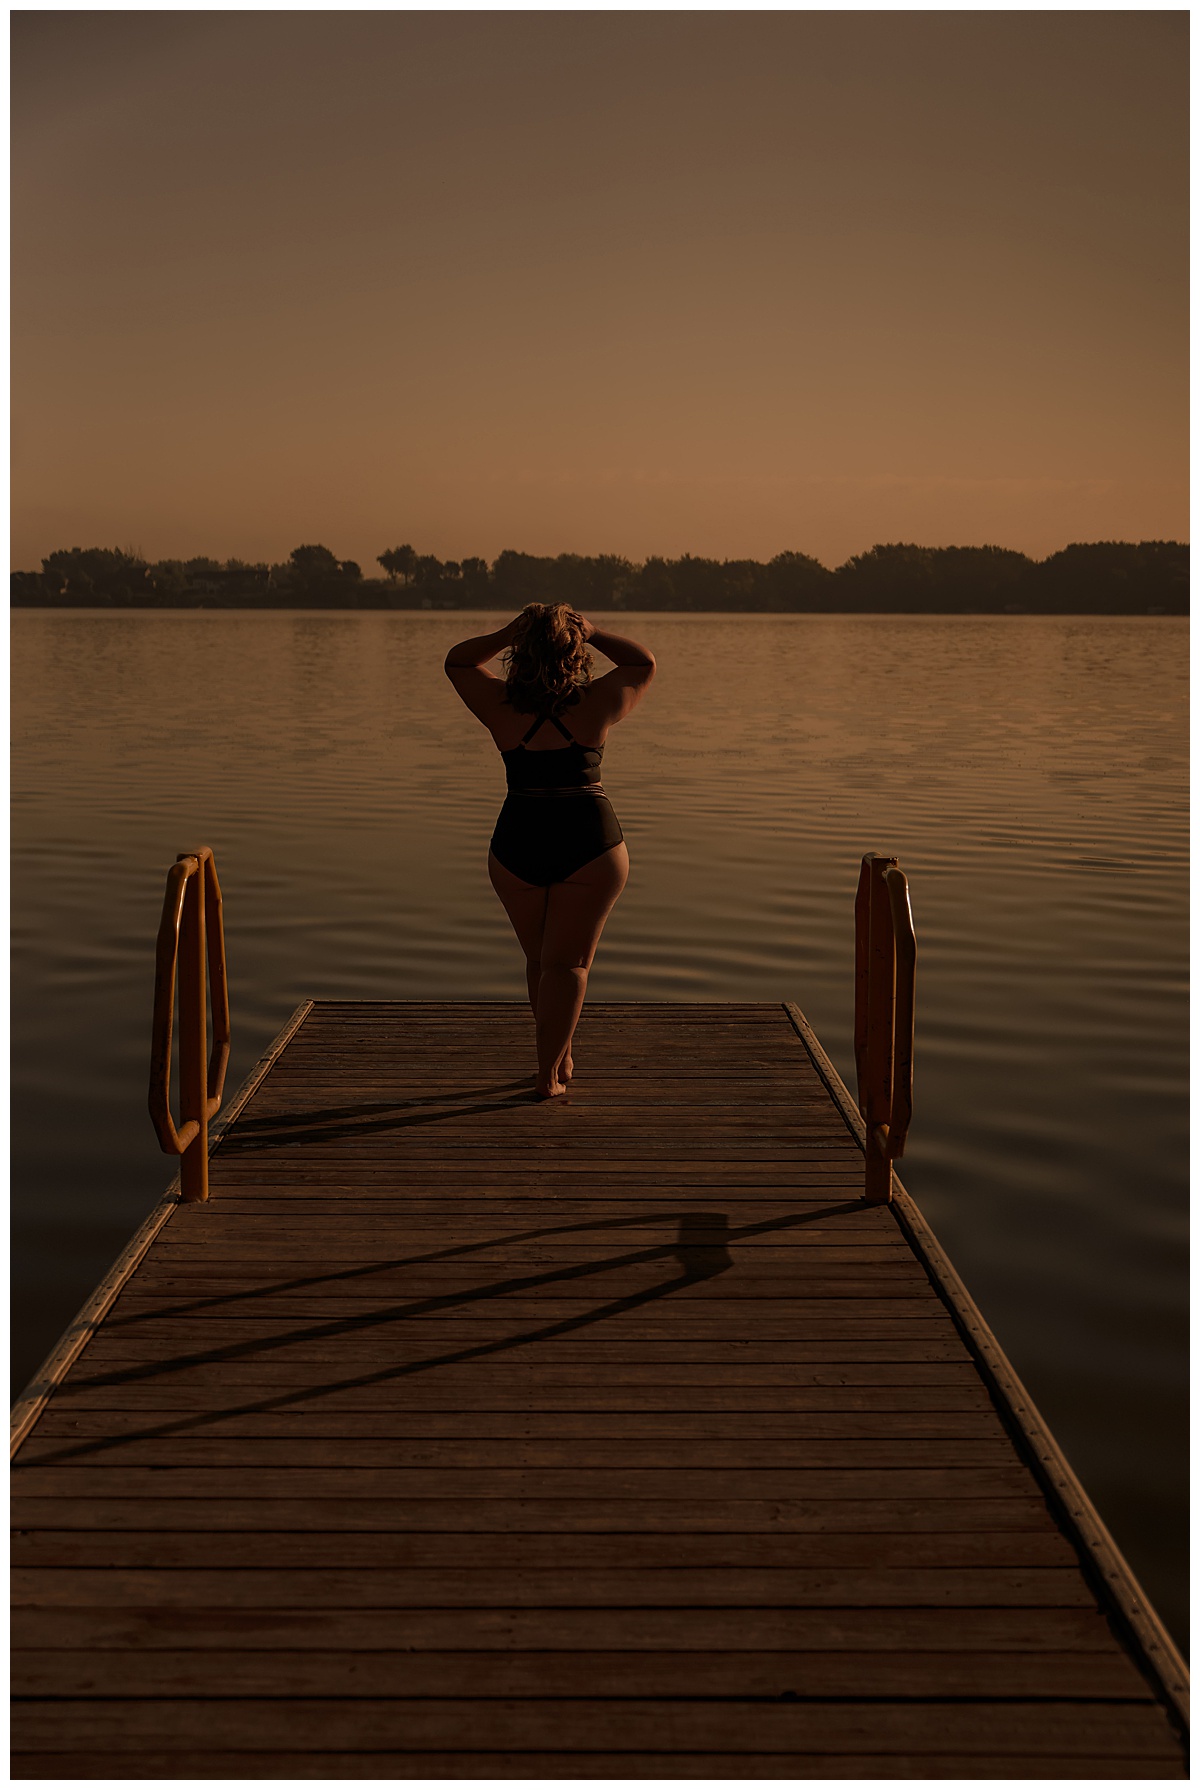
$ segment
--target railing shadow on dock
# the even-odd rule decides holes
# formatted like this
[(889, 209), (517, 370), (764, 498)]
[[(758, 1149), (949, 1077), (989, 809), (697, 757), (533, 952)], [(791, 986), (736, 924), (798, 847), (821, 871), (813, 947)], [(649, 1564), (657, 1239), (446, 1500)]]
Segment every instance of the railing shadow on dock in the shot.
[[(727, 1246), (741, 1239), (778, 1232), (855, 1211), (862, 1203), (856, 1200), (731, 1229), (722, 1213), (664, 1214), (591, 1221), (508, 1234), (461, 1248), (374, 1264), (368, 1269), (310, 1277), (261, 1289), (267, 1291), (289, 1290), (553, 1236), (668, 1221), (679, 1223), (680, 1235), (675, 1241), (643, 1250), (401, 1305), (250, 1342), (233, 1343), (214, 1349), (97, 1375), (77, 1374), (74, 1384), (82, 1391), (150, 1382), (187, 1369), (255, 1358), (302, 1343), (360, 1332), (548, 1285), (669, 1258), (680, 1260), (684, 1272), (635, 1294), (625, 1295), (585, 1313), (509, 1337), (302, 1388), (264, 1400), (248, 1402), (105, 1439), (75, 1444), (44, 1457), (48, 1463), (91, 1455), (125, 1443), (183, 1433), (236, 1417), (267, 1414), (320, 1397), (382, 1384), (443, 1367), (503, 1353), (580, 1330), (627, 1313), (727, 1271), (733, 1264)], [(165, 1307), (134, 1319), (110, 1321), (109, 1329), (186, 1312), (224, 1300), (211, 1300), (180, 1307)]]

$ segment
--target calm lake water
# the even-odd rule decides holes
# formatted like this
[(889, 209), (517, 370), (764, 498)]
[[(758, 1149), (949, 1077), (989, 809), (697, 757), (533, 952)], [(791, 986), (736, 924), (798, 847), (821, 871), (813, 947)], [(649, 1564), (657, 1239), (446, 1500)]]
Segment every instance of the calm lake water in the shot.
[[(863, 850), (894, 851), (909, 874), (919, 943), (916, 1114), (902, 1172), (1158, 1608), (1182, 1640), (1186, 1621), (1187, 627), (1178, 619), (644, 616), (618, 623), (657, 652), (660, 674), (644, 706), (610, 738), (604, 778), (629, 842), (633, 874), (606, 932), (590, 986), (594, 999), (797, 999), (852, 1087), (853, 892)], [(154, 941), (166, 871), (177, 851), (199, 842), (214, 847), (225, 896), (234, 1035), (231, 1090), (303, 997), (523, 998), (522, 961), (485, 876), (486, 843), (504, 784), (499, 758), (440, 673), (445, 647), (504, 618), (455, 614), (15, 612), (13, 638), (15, 1380), (23, 1384), (171, 1177), (144, 1110)]]

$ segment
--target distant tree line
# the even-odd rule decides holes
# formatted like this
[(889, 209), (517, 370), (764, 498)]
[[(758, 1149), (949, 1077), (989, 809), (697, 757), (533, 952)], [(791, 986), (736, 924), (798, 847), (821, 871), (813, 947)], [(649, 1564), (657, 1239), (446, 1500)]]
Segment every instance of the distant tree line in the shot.
[(73, 548), (49, 554), (40, 571), (12, 573), (12, 602), (24, 606), (408, 609), (516, 609), (531, 601), (566, 602), (582, 610), (719, 612), (1157, 614), (1188, 613), (1189, 548), (1175, 541), (1075, 543), (1041, 561), (995, 546), (930, 548), (907, 544), (878, 545), (831, 570), (809, 555), (786, 551), (768, 561), (650, 558), (639, 564), (615, 555), (537, 557), (506, 549), (490, 565), (482, 557), (444, 562), (404, 544), (378, 554), (384, 578), (365, 578), (360, 566), (320, 545), (299, 545), (281, 565), (206, 559), (148, 561), (134, 549)]

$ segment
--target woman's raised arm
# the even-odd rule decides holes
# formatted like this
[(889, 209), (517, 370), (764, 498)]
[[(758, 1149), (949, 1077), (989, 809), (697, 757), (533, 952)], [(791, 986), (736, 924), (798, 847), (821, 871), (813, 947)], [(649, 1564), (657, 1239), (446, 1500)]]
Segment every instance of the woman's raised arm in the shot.
[(597, 679), (591, 686), (591, 697), (605, 726), (612, 725), (626, 717), (643, 697), (656, 673), (656, 661), (649, 649), (626, 637), (596, 629), (592, 623), (584, 622), (589, 629), (588, 644), (613, 662), (614, 668)]
[(587, 643), (608, 658), (618, 667), (632, 669), (636, 668), (651, 672), (657, 668), (654, 656), (650, 651), (631, 639), (598, 629), (589, 623), (591, 630)]
[(487, 662), (512, 644), (518, 617), (503, 626), (489, 634), (473, 637), (458, 643), (449, 649), (444, 662), (444, 669), (462, 701), (484, 725), (490, 727), (504, 696), (505, 684), (486, 668)]
[(456, 670), (480, 668), (512, 644), (517, 618), (513, 618), (510, 622), (492, 633), (470, 638), (454, 645), (449, 649), (444, 662), (444, 668), (448, 675)]

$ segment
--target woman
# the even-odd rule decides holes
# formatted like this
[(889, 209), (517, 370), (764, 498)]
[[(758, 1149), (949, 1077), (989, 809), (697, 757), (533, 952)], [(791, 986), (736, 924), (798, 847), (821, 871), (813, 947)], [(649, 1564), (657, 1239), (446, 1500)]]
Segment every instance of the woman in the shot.
[[(539, 1098), (565, 1094), (573, 1072), (571, 1043), (585, 994), (588, 973), (603, 926), (628, 877), (628, 855), (617, 820), (600, 783), (599, 767), (608, 730), (636, 706), (656, 672), (654, 656), (634, 642), (598, 629), (567, 605), (530, 605), (500, 631), (461, 642), (448, 652), (444, 667), (463, 702), (490, 731), (505, 761), (509, 789), (491, 841), (488, 872), (526, 956), (528, 993), (536, 1022)], [(588, 643), (614, 663), (615, 669), (593, 680)], [(505, 649), (506, 676), (502, 681), (484, 667)]]

